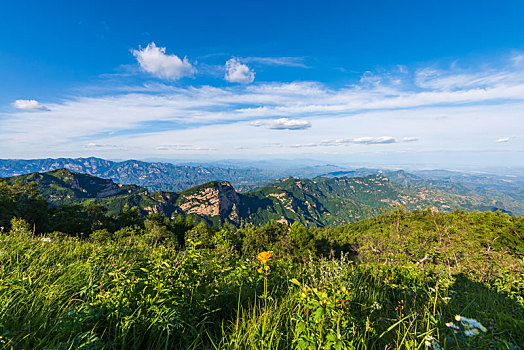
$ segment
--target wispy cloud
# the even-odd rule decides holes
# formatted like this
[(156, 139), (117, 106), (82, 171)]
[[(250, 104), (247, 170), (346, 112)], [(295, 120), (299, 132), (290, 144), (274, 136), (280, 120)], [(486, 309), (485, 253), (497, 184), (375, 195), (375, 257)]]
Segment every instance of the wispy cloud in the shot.
[(269, 129), (282, 130), (300, 130), (307, 129), (311, 127), (311, 123), (307, 121), (303, 120), (290, 119), (286, 118), (279, 118), (279, 119), (267, 121), (254, 121), (249, 124), (256, 127), (263, 126)]
[(362, 137), (351, 140), (351, 142), (361, 144), (383, 144), (394, 143), (397, 141), (392, 137), (385, 136), (383, 137)]
[(161, 151), (205, 151), (214, 150), (214, 148), (207, 147), (203, 146), (190, 145), (184, 144), (169, 144), (165, 145), (161, 145), (156, 147), (155, 149)]
[(100, 144), (92, 142), (85, 144), (85, 148), (91, 150), (98, 150), (96, 151), (105, 150), (126, 150), (126, 148), (121, 146), (110, 144)]
[(224, 78), (226, 81), (236, 83), (248, 84), (254, 81), (255, 77), (255, 72), (246, 65), (242, 63), (236, 58), (232, 58), (226, 62), (225, 66), (226, 72)]
[(186, 57), (182, 59), (175, 55), (166, 54), (166, 47), (157, 47), (153, 41), (145, 48), (137, 50), (132, 50), (133, 55), (135, 56), (142, 70), (146, 72), (150, 73), (159, 78), (170, 80), (177, 80), (183, 77), (192, 76), (196, 71), (196, 70)]
[[(380, 70), (365, 73), (360, 81), (337, 88), (315, 81), (274, 82), (212, 86), (186, 86), (156, 81), (133, 85), (96, 86), (99, 90), (85, 90), (80, 94), (55, 103), (21, 100), (18, 111), (6, 112), (0, 116), (0, 148), (5, 156), (12, 156), (14, 151), (31, 153), (36, 149), (51, 149), (88, 151), (97, 147), (84, 147), (88, 141), (100, 146), (121, 145), (131, 155), (142, 152), (151, 155), (170, 150), (174, 152), (209, 150), (226, 155), (246, 146), (258, 151), (257, 145), (266, 142), (283, 145), (266, 148), (278, 152), (291, 145), (308, 145), (305, 150), (321, 149), (325, 151), (336, 150), (332, 145), (350, 146), (348, 150), (383, 148), (367, 146), (383, 144), (392, 149), (476, 149), (497, 139), (497, 135), (511, 135), (515, 129), (524, 128), (522, 117), (524, 106), (524, 66), (511, 58), (503, 65), (487, 68), (483, 65), (469, 69), (460, 69), (455, 66), (435, 69), (432, 65), (424, 68), (395, 67), (388, 71)], [(230, 66), (245, 66), (240, 73), (230, 70), (234, 80), (254, 81), (254, 72), (240, 60), (234, 59)], [(150, 44), (156, 56), (175, 62), (159, 48)], [(266, 129), (285, 130), (311, 129), (307, 132), (270, 132)], [(521, 139), (511, 139), (511, 146), (524, 148)], [(150, 72), (175, 77), (161, 70), (150, 68)], [(126, 153), (115, 149), (114, 156), (119, 157)], [(32, 113), (36, 110), (46, 110), (46, 113)], [(174, 139), (177, 144), (171, 147)]]
[(248, 63), (252, 62), (270, 66), (284, 66), (291, 67), (308, 68), (312, 68), (304, 63), (304, 58), (300, 57), (246, 57), (241, 60)]
[(504, 137), (497, 139), (496, 142), (499, 143), (505, 143), (509, 141), (511, 139), (508, 137)]
[(405, 142), (414, 142), (419, 140), (415, 137), (405, 137), (399, 140), (393, 137), (389, 136), (385, 136), (375, 137), (366, 136), (364, 137), (348, 138), (336, 139), (332, 139), (324, 140), (317, 144), (319, 146), (334, 146), (348, 144), (376, 145), (379, 144), (389, 144)]
[(35, 100), (15, 100), (12, 105), (16, 108), (19, 109), (25, 110), (42, 111), (49, 111), (49, 108), (48, 108), (37, 101)]

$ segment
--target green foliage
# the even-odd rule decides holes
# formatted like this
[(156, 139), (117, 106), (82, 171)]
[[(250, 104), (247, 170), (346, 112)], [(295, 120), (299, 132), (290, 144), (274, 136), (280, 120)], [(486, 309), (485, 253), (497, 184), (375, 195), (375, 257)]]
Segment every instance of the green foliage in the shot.
[(10, 223), (11, 228), (10, 233), (12, 235), (18, 237), (26, 237), (31, 235), (32, 233), (31, 226), (24, 220), (20, 218), (13, 218)]
[[(338, 227), (308, 227), (299, 221), (290, 225), (272, 220), (261, 226), (243, 222), (238, 228), (227, 223), (220, 227), (208, 227), (204, 221), (194, 225), (198, 217), (179, 215), (171, 219), (157, 213), (143, 219), (137, 207), (125, 206), (119, 215), (112, 217), (98, 204), (43, 207), (32, 185), (10, 185), (0, 182), (0, 202), (5, 228), (0, 234), (0, 345), (7, 349), (169, 349), (173, 348), (264, 349), (294, 348), (303, 349), (465, 348), (478, 349), (494, 348), (517, 349), (524, 343), (524, 232), (524, 219), (499, 212), (436, 212), (429, 210), (407, 211), (401, 207), (373, 218)], [(260, 251), (272, 251), (273, 259), (263, 267), (255, 258)], [(34, 205), (37, 214), (44, 216), (41, 222), (30, 212)], [(307, 194), (294, 189), (296, 198), (306, 198)], [(457, 314), (466, 319), (454, 321)], [(289, 186), (299, 187), (292, 180)]]
[[(396, 183), (381, 175), (370, 175), (363, 177), (355, 177), (300, 179), (288, 178), (245, 193), (237, 193), (228, 182), (211, 181), (185, 190), (179, 193), (167, 192), (149, 192), (146, 188), (133, 185), (118, 185), (111, 180), (74, 172), (64, 169), (60, 169), (46, 173), (33, 173), (9, 178), (0, 188), (0, 197), (9, 185), (14, 188), (25, 188), (26, 200), (13, 200), (18, 206), (18, 217), (28, 217), (29, 221), (36, 224), (38, 230), (49, 230), (46, 219), (47, 205), (42, 198), (49, 200), (53, 205), (62, 207), (80, 204), (87, 207), (86, 212), (89, 227), (82, 228), (86, 235), (102, 227), (104, 216), (121, 218), (114, 222), (114, 230), (128, 226), (138, 224), (137, 215), (143, 217), (153, 213), (159, 213), (170, 218), (179, 215), (193, 215), (197, 222), (204, 221), (218, 229), (225, 221), (239, 227), (242, 221), (259, 226), (273, 220), (290, 224), (297, 221), (307, 227), (339, 226), (379, 215), (383, 209), (390, 209), (403, 204), (408, 211), (421, 210), (428, 207), (441, 211), (449, 211), (452, 207), (468, 211), (479, 210), (495, 210), (492, 199), (481, 194), (457, 195), (421, 186)], [(42, 196), (37, 202), (34, 194), (37, 190)], [(402, 177), (396, 176), (395, 180), (402, 181)], [(518, 206), (513, 199), (512, 207)], [(5, 205), (0, 199), (0, 208)], [(37, 211), (37, 203), (41, 206)]]
[(93, 232), (89, 237), (91, 241), (98, 243), (104, 243), (112, 241), (115, 235), (110, 232), (106, 229), (101, 229)]

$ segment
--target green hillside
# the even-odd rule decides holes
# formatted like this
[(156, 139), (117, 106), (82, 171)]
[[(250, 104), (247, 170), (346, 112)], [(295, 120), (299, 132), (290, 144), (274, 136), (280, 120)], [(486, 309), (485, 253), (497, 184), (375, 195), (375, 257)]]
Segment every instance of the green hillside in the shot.
[(472, 198), (476, 198), (476, 202), (485, 202), (485, 198), (489, 198), (492, 200), (485, 205), (485, 210), (489, 210), (504, 209), (509, 212), (519, 215), (524, 215), (524, 188), (521, 176), (478, 174), (479, 173), (472, 174), (450, 171), (439, 170), (427, 171), (414, 171), (411, 173), (402, 170), (357, 169), (350, 171), (340, 171), (327, 174), (330, 177), (360, 177), (375, 174), (379, 174), (387, 177), (393, 182), (405, 185), (423, 186), (439, 190), (448, 193)]
[(396, 206), (404, 206), (408, 210), (431, 208), (438, 211), (450, 211), (454, 209), (470, 210), (488, 210), (492, 208), (490, 199), (486, 198), (455, 195), (421, 186), (404, 185), (393, 182), (381, 175), (370, 175), (365, 177), (341, 178), (288, 179), (281, 182), (247, 193), (242, 197), (244, 202), (240, 216), (246, 218), (248, 222), (262, 224), (271, 219), (289, 223), (297, 221), (305, 225), (322, 226), (347, 224), (378, 215), (385, 209), (390, 209)]
[(147, 189), (134, 185), (125, 185), (117, 184), (110, 180), (73, 172), (65, 169), (60, 169), (46, 173), (35, 173), (7, 178), (7, 184), (36, 184), (35, 188), (45, 199), (58, 206), (76, 204), (105, 206), (107, 216), (117, 216), (126, 207), (138, 207), (142, 215), (153, 214), (161, 214), (169, 218), (174, 218), (178, 215), (192, 216), (215, 226), (228, 222), (236, 226), (243, 222), (261, 225), (271, 220), (275, 220), (289, 225), (296, 221), (307, 226), (334, 226), (351, 223), (377, 215), (396, 206), (403, 206), (408, 210), (431, 208), (433, 210), (445, 212), (457, 209), (469, 211), (505, 209), (493, 205), (498, 203), (487, 197), (450, 194), (423, 186), (396, 183), (381, 175), (371, 175), (363, 177), (356, 177), (300, 179), (288, 178), (264, 187), (244, 193), (237, 193), (229, 182), (220, 182), (214, 181), (199, 185), (179, 193), (167, 192), (158, 192), (150, 193)]

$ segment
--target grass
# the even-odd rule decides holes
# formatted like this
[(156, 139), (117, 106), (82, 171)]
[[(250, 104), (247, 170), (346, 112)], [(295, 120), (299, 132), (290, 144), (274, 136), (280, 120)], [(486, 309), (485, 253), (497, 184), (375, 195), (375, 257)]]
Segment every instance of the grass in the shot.
[[(524, 341), (523, 277), (506, 271), (476, 272), (461, 266), (466, 273), (440, 266), (421, 266), (413, 263), (355, 262), (344, 257), (337, 259), (308, 259), (300, 263), (278, 258), (269, 261), (270, 273), (257, 273), (260, 263), (253, 256), (219, 252), (211, 249), (197, 249), (190, 243), (183, 252), (167, 245), (152, 247), (141, 242), (97, 243), (66, 237), (41, 238), (24, 235), (0, 234), (0, 346), (4, 349), (322, 349), (408, 349), (443, 348), (458, 349), (485, 348), (518, 349)], [(468, 327), (454, 320), (457, 314), (477, 320), (488, 329), (467, 337)], [(457, 331), (445, 325), (454, 321)]]

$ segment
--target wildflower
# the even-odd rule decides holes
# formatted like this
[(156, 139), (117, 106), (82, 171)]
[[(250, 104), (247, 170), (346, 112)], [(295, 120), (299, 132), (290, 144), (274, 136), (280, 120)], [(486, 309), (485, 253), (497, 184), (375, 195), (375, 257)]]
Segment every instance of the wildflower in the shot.
[(434, 338), (434, 337), (430, 335), (426, 335), (424, 339), (425, 341), (425, 345), (428, 347), (432, 347), (437, 350), (442, 350), (442, 348), (438, 342), (438, 340)]
[(465, 331), (464, 330), (464, 335), (468, 336), (469, 337), (474, 336), (479, 334), (479, 333), (478, 329), (470, 329)]
[(445, 324), (448, 328), (454, 329), (455, 331), (459, 330), (459, 326), (458, 328), (453, 322), (449, 322)]
[(464, 317), (459, 315), (455, 315), (455, 320), (461, 324), (460, 328), (456, 326), (453, 322), (446, 323), (446, 326), (455, 330), (456, 334), (461, 328), (463, 331), (465, 336), (470, 337), (479, 335), (480, 331), (484, 332), (488, 331), (481, 323), (476, 320)]
[(263, 271), (262, 267), (261, 267), (256, 270), (260, 273), (263, 273)]
[(264, 265), (264, 268), (266, 271), (270, 269), (270, 268), (268, 265)]
[(266, 251), (263, 251), (258, 254), (256, 258), (264, 265), (265, 264), (269, 261), (271, 260), (271, 253)]
[(480, 322), (474, 319), (467, 318), (459, 315), (455, 315), (455, 320), (460, 321), (464, 327), (469, 329), (472, 330), (476, 330), (475, 336), (477, 333), (478, 335), (478, 330), (483, 331), (481, 332), (486, 332), (487, 330)]
[(380, 310), (382, 307), (382, 305), (375, 301), (372, 306), (373, 309), (376, 310)]
[(41, 237), (41, 241), (46, 242), (51, 242), (51, 238), (47, 237), (43, 237), (42, 239)]

